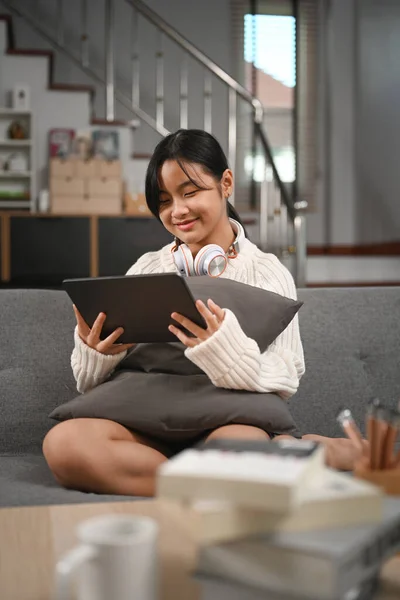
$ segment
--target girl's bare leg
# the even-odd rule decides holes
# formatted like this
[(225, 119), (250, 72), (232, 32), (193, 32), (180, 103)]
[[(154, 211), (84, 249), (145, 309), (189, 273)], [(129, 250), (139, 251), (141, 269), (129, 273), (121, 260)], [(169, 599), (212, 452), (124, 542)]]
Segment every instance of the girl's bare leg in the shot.
[(143, 496), (153, 496), (155, 492), (155, 476), (157, 468), (168, 459), (162, 448), (156, 446), (145, 438), (134, 434), (120, 424), (104, 419), (89, 419), (82, 418), (65, 421), (55, 426), (46, 436), (43, 443), (43, 452), (47, 462), (57, 481), (65, 487), (91, 492)]
[(204, 441), (215, 439), (238, 439), (261, 440), (268, 440), (270, 439), (267, 433), (258, 427), (236, 424), (225, 425), (214, 430), (206, 437)]

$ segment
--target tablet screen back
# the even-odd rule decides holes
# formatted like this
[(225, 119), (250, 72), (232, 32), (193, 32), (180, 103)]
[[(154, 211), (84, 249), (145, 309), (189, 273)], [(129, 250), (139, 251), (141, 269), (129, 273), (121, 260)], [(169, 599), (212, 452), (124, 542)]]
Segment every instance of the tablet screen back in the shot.
[(90, 328), (100, 312), (104, 312), (107, 316), (101, 336), (102, 340), (119, 327), (124, 327), (124, 332), (116, 342), (124, 343), (174, 342), (178, 341), (175, 335), (168, 331), (168, 325), (172, 323), (171, 312), (177, 312), (189, 318), (203, 328), (205, 324), (195, 305), (195, 300), (186, 284), (185, 279), (174, 273), (162, 274), (90, 278), (64, 280), (63, 285), (65, 289)]

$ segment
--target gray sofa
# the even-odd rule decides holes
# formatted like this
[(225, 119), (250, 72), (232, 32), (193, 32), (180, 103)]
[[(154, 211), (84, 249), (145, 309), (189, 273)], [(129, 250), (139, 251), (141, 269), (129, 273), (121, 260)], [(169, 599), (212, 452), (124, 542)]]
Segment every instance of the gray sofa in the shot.
[[(63, 489), (55, 483), (41, 453), (41, 443), (46, 432), (56, 423), (47, 417), (52, 409), (76, 395), (75, 386), (70, 367), (70, 356), (73, 340), (74, 319), (69, 298), (63, 291), (36, 290), (0, 290), (0, 506), (5, 506), (72, 503), (124, 499), (120, 497), (89, 494)], [(302, 431), (334, 436), (342, 436), (334, 418), (341, 406), (349, 406), (358, 422), (363, 427), (365, 407), (370, 399), (377, 396), (394, 407), (400, 398), (400, 287), (387, 288), (329, 289), (300, 290), (299, 295), (305, 304), (300, 311), (300, 325), (305, 351), (307, 371), (301, 383), (300, 390), (290, 401), (292, 412)]]

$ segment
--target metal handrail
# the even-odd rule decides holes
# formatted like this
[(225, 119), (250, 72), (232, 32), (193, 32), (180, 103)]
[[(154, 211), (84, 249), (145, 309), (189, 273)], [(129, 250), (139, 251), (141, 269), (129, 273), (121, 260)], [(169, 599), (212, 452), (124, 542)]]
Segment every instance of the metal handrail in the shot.
[(277, 184), (279, 188), (280, 192), (292, 221), (295, 219), (297, 210), (295, 203), (289, 195), (288, 191), (286, 187), (283, 183), (279, 176), (272, 154), (271, 149), (266, 136), (265, 132), (260, 124), (256, 123), (256, 131), (260, 139), (261, 144), (271, 166), (272, 171)]
[(166, 35), (178, 45), (180, 46), (195, 59), (209, 70), (218, 78), (225, 83), (247, 102), (253, 106), (256, 123), (262, 123), (263, 119), (263, 107), (260, 101), (249, 93), (245, 88), (188, 40), (170, 25), (163, 20), (159, 15), (150, 8), (141, 0), (124, 0), (137, 10)]
[(296, 214), (296, 208), (295, 203), (290, 196), (286, 187), (282, 181), (277, 170), (273, 157), (270, 145), (263, 127), (263, 122), (264, 110), (262, 104), (257, 98), (253, 96), (239, 83), (175, 29), (167, 23), (141, 0), (125, 0), (125, 2), (134, 8), (139, 12), (149, 21), (189, 54), (209, 71), (226, 84), (230, 89), (235, 91), (239, 96), (253, 107), (254, 115), (255, 130), (260, 139), (263, 150), (271, 166), (275, 180), (292, 221), (294, 221)]
[[(137, 14), (142, 16), (158, 29), (160, 40), (160, 47), (157, 53), (157, 112), (156, 120), (139, 106), (139, 78), (137, 41), (132, 38), (132, 99), (115, 86), (115, 62), (113, 52), (114, 45), (113, 6), (114, 0), (106, 0), (106, 26), (105, 37), (107, 49), (104, 78), (89, 66), (88, 49), (88, 38), (85, 27), (82, 30), (80, 55), (81, 61), (75, 56), (73, 51), (65, 47), (62, 27), (58, 29), (58, 36), (52, 37), (40, 23), (28, 13), (15, 6), (12, 0), (0, 0), (11, 13), (21, 17), (55, 49), (69, 58), (89, 78), (103, 86), (106, 92), (106, 118), (111, 123), (115, 120), (114, 98), (118, 99), (121, 104), (164, 137), (170, 133), (164, 126), (164, 108), (162, 35), (167, 36), (185, 51), (182, 67), (180, 91), (180, 117), (181, 127), (187, 127), (188, 114), (187, 65), (188, 56), (193, 58), (205, 68), (204, 92), (205, 102), (205, 128), (211, 129), (211, 76), (213, 75), (229, 87), (229, 131), (228, 140), (230, 164), (234, 166), (236, 158), (237, 96), (252, 106), (254, 133), (260, 141), (265, 160), (264, 179), (260, 189), (260, 239), (263, 249), (268, 250), (269, 244), (268, 224), (271, 208), (277, 228), (273, 236), (277, 233), (281, 240), (278, 248), (282, 253), (294, 251), (296, 256), (296, 278), (298, 284), (304, 285), (306, 280), (306, 249), (305, 226), (307, 202), (293, 200), (288, 189), (280, 178), (263, 124), (264, 111), (261, 102), (250, 94), (246, 89), (140, 0), (124, 0), (132, 9), (134, 31), (137, 31)], [(287, 215), (290, 218), (294, 234), (293, 245), (286, 246), (288, 238)], [(269, 181), (267, 163), (272, 172), (274, 182), (269, 192)], [(82, 9), (83, 21), (86, 21), (86, 0), (82, 0)], [(63, 8), (63, 0), (58, 0), (57, 5), (60, 14)]]

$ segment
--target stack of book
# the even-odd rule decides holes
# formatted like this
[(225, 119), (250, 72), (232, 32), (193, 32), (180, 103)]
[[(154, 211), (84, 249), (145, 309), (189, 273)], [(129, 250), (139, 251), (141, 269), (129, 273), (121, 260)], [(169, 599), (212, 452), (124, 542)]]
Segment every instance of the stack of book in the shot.
[(158, 476), (157, 496), (181, 503), (198, 544), (197, 565), (193, 575), (201, 582), (202, 593), (201, 600), (260, 600), (264, 598), (271, 600), (296, 599), (301, 600), (368, 600), (377, 584), (381, 563), (400, 548), (400, 500), (383, 496), (379, 489), (368, 483), (324, 467), (324, 449), (313, 442), (284, 440), (274, 443), (231, 440), (217, 440), (183, 452), (161, 466)]

